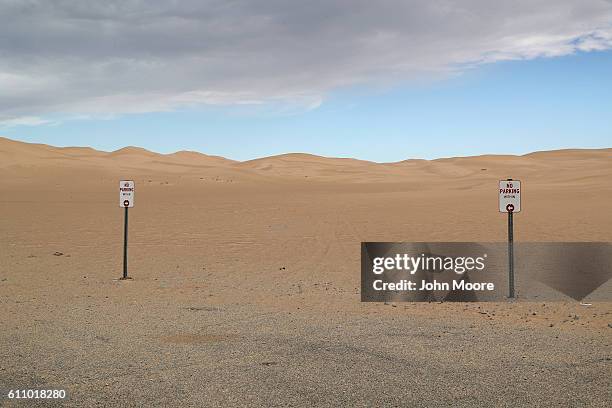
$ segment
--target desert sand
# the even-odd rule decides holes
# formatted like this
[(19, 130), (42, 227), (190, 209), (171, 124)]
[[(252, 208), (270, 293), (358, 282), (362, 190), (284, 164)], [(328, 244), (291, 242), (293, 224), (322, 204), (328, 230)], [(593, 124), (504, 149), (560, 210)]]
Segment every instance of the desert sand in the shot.
[[(612, 302), (597, 300), (586, 306), (570, 299), (548, 302), (363, 304), (359, 298), (361, 241), (505, 241), (506, 218), (497, 211), (497, 181), (510, 177), (523, 180), (524, 209), (515, 220), (517, 241), (612, 241), (612, 149), (538, 152), (522, 156), (486, 156), (432, 160), (410, 160), (387, 164), (295, 154), (239, 162), (192, 152), (163, 155), (132, 147), (108, 153), (86, 148), (60, 148), (0, 139), (0, 392), (0, 406), (26, 406), (4, 397), (9, 389), (66, 389), (66, 401), (38, 402), (44, 406), (499, 406), (612, 406), (611, 382)], [(136, 180), (136, 206), (130, 211), (129, 268), (133, 281), (118, 281), (122, 271), (123, 210), (117, 204), (117, 185), (120, 179)]]

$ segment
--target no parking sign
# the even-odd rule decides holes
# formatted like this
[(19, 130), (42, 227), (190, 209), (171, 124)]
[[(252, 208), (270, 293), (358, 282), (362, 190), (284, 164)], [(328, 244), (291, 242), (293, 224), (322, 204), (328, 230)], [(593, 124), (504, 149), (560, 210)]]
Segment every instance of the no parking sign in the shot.
[(509, 298), (515, 298), (514, 281), (514, 224), (513, 219), (514, 213), (517, 213), (521, 211), (521, 182), (518, 180), (509, 179), (499, 181), (499, 212), (508, 214), (508, 244), (509, 266)]
[(521, 182), (518, 180), (503, 180), (499, 182), (499, 211), (503, 213), (517, 213), (521, 211)]
[(120, 186), (119, 207), (125, 208), (124, 227), (124, 237), (123, 260), (123, 276), (121, 279), (123, 280), (132, 279), (128, 277), (127, 264), (127, 253), (128, 231), (128, 209), (134, 207), (135, 185), (134, 180), (120, 180)]
[(120, 207), (127, 207), (131, 208), (134, 207), (134, 203), (135, 187), (134, 181), (130, 180), (121, 180), (120, 183), (120, 192), (119, 203)]

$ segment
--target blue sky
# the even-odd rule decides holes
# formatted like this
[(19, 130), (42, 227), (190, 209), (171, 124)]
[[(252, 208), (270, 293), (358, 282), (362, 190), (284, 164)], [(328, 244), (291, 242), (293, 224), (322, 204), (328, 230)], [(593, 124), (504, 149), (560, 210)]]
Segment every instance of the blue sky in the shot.
[(597, 0), (517, 0), (513, 2), (427, 0), (385, 0), (381, 2), (334, 0), (303, 2), (234, 0), (160, 0), (155, 2), (34, 0), (30, 2), (0, 2), (0, 134), (15, 139), (64, 146), (88, 146), (107, 151), (133, 145), (164, 153), (189, 149), (239, 160), (295, 152), (387, 162), (413, 158), (432, 158), (498, 153), (520, 154), (539, 150), (612, 147), (612, 2)]
[(128, 145), (135, 145), (163, 153), (186, 149), (242, 160), (290, 152), (305, 152), (329, 156), (351, 157), (384, 162), (415, 158), (432, 158), (497, 153), (519, 154), (548, 149), (612, 147), (612, 51), (581, 53), (560, 57), (495, 63), (479, 66), (450, 79), (382, 88), (358, 87), (330, 93), (318, 108), (286, 112), (276, 107), (203, 107), (161, 113), (131, 114), (103, 120), (69, 120), (55, 125), (21, 126), (3, 129), (2, 135), (14, 139), (62, 146), (85, 145), (108, 151)]

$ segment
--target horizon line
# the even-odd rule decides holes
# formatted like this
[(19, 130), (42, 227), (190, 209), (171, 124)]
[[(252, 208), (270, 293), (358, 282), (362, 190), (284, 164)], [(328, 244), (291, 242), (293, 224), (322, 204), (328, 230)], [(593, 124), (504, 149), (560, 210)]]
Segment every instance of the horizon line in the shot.
[(111, 154), (120, 152), (124, 150), (134, 149), (161, 156), (169, 156), (181, 153), (193, 153), (214, 158), (218, 158), (232, 162), (239, 163), (245, 163), (286, 156), (292, 156), (303, 155), (315, 158), (328, 159), (351, 160), (375, 164), (394, 164), (409, 161), (424, 161), (431, 162), (441, 160), (448, 160), (466, 158), (473, 158), (490, 156), (495, 157), (523, 157), (542, 153), (557, 152), (582, 151), (599, 151), (612, 150), (612, 147), (590, 148), (572, 147), (547, 150), (536, 150), (521, 154), (488, 153), (471, 155), (463, 155), (440, 157), (431, 159), (419, 158), (408, 158), (398, 161), (380, 162), (353, 157), (327, 156), (304, 152), (288, 152), (258, 157), (246, 160), (237, 160), (225, 157), (220, 155), (210, 154), (195, 150), (179, 150), (168, 153), (163, 153), (151, 150), (140, 146), (128, 145), (119, 148), (115, 150), (105, 150), (83, 145), (59, 146), (45, 143), (35, 142), (30, 142), (8, 138), (0, 135), (0, 141), (5, 140), (10, 142), (36, 146), (42, 146), (57, 149), (69, 149), (73, 148), (82, 149), (90, 149), (96, 152)]

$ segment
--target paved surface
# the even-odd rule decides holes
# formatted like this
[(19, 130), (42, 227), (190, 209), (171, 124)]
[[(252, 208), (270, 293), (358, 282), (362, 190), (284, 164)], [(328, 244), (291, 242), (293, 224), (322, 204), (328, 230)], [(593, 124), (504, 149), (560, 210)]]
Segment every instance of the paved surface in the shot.
[[(36, 305), (21, 305), (31, 313), (30, 320), (14, 321), (0, 333), (1, 357), (0, 388), (61, 388), (68, 392), (67, 400), (55, 403), (46, 401), (39, 406), (360, 406), (610, 406), (610, 335), (534, 326), (511, 326), (488, 319), (480, 320), (411, 316), (409, 305), (400, 305), (390, 313), (359, 314), (340, 312), (318, 317), (307, 312), (283, 313), (257, 310), (244, 306), (181, 305), (152, 300), (147, 302), (103, 303), (80, 310), (58, 305), (53, 317), (43, 321), (36, 319)], [(4, 399), (1, 403), (11, 406), (26, 405)], [(27, 406), (37, 406), (32, 400)]]

